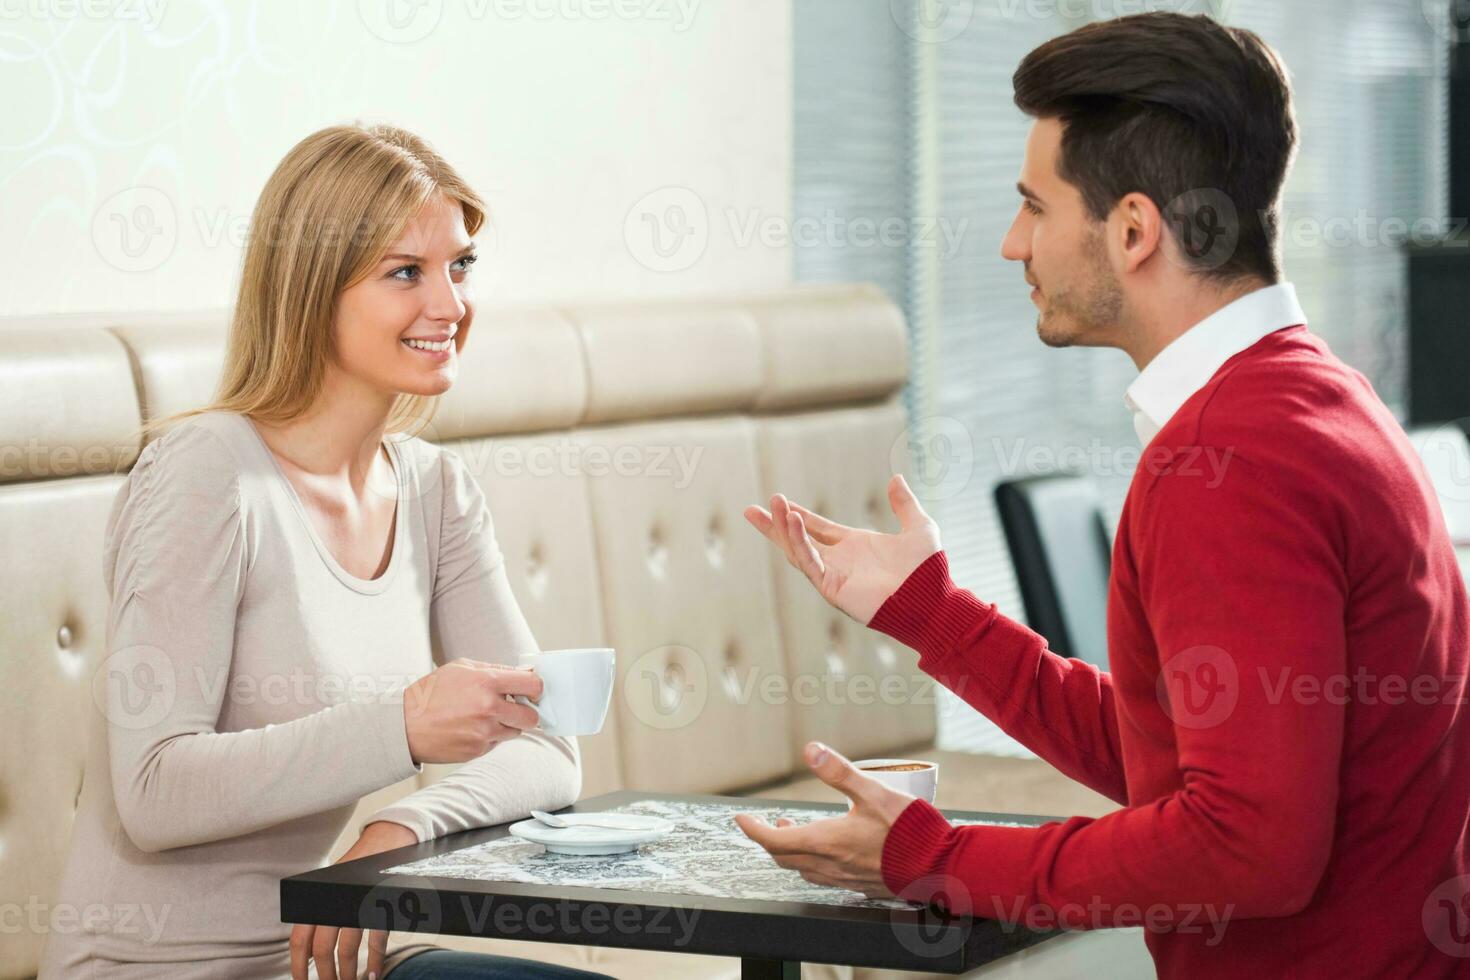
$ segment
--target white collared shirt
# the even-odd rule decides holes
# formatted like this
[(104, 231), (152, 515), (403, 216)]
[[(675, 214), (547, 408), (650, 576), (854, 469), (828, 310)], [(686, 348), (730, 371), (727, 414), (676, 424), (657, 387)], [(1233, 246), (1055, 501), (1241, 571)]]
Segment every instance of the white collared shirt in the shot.
[(1240, 297), (1198, 322), (1172, 341), (1148, 363), (1124, 393), (1124, 402), (1133, 415), (1135, 431), (1145, 447), (1184, 403), (1210, 380), (1226, 360), (1278, 329), (1307, 322), (1293, 284), (1284, 282), (1260, 288)]

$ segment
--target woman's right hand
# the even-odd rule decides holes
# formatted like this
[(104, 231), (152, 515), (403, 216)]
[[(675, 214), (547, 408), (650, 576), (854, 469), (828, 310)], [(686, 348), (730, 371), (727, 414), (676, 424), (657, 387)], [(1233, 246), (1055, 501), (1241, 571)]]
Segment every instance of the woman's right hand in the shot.
[(461, 658), (445, 664), (411, 685), (404, 694), (404, 710), (410, 753), (415, 763), (461, 763), (480, 757), (498, 742), (507, 740), (540, 724), (536, 710), (508, 698), (520, 694), (535, 702), (542, 696), (543, 682), (533, 670)]

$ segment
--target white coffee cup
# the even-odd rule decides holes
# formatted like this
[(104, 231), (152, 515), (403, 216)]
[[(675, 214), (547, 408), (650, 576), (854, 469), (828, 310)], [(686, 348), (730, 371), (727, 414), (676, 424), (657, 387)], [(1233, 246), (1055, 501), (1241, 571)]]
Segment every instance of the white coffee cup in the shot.
[[(862, 760), (852, 763), (860, 772), (900, 791), (924, 800), (933, 804), (937, 790), (938, 764), (924, 760), (891, 758)], [(921, 769), (879, 771), (878, 767), (922, 765)]]
[(608, 710), (615, 679), (615, 654), (612, 648), (581, 648), (541, 652), (530, 664), (543, 681), (543, 693), (538, 703), (517, 695), (516, 700), (536, 710), (540, 718), (540, 730), (547, 735), (566, 736), (591, 735), (601, 731)]

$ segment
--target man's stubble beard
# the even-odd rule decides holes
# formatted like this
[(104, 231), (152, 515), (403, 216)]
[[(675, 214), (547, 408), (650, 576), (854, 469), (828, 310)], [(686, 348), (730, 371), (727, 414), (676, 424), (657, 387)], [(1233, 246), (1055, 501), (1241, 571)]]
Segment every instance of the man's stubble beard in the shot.
[(1101, 231), (1089, 236), (1083, 250), (1087, 267), (1083, 282), (1046, 298), (1046, 309), (1038, 313), (1037, 330), (1039, 339), (1049, 347), (1063, 348), (1075, 345), (1096, 346), (1088, 340), (1099, 334), (1107, 334), (1117, 326), (1122, 312), (1123, 300), (1121, 290), (1107, 261)]

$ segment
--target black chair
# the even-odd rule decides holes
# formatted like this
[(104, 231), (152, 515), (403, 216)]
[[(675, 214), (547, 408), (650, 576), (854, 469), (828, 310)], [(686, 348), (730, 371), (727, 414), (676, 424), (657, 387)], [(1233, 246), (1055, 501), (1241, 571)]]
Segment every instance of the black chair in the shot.
[(1046, 638), (1051, 650), (1059, 655), (1077, 658), (1107, 670), (1106, 612), (1111, 559), (1111, 541), (1095, 484), (1087, 478), (1068, 475), (1047, 475), (1002, 482), (995, 487), (995, 500), (1017, 577), (1029, 627)]

